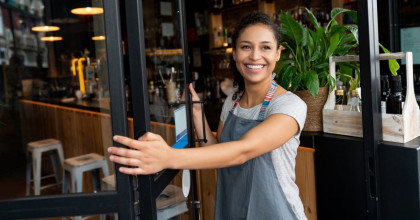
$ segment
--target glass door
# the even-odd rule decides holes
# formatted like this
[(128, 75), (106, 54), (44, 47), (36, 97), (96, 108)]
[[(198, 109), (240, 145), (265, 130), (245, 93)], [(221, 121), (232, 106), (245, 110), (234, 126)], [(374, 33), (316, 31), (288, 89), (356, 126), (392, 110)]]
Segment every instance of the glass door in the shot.
[(0, 2), (0, 53), (2, 64), (0, 103), (0, 162), (0, 219), (56, 218), (74, 216), (78, 219), (82, 217), (93, 216), (110, 219), (136, 219), (133, 186), (133, 178), (114, 171), (119, 168), (108, 161), (107, 147), (113, 145), (112, 136), (116, 134), (129, 136), (129, 126), (124, 77), (124, 63), (121, 32), (121, 24), (124, 19), (120, 15), (120, 2), (112, 0), (73, 1), (62, 0), (52, 1), (33, 0)]
[[(161, 135), (169, 145), (175, 148), (194, 146), (190, 108), (191, 102), (188, 90), (189, 77), (186, 35), (185, 2), (181, 0), (162, 0), (158, 1), (148, 0), (140, 1), (125, 1), (127, 28), (127, 48), (130, 73), (127, 77), (130, 81), (129, 98), (133, 116), (133, 131), (136, 139), (148, 131)], [(190, 219), (195, 219), (199, 212), (190, 204), (197, 204), (195, 196), (195, 173), (191, 171), (165, 170), (154, 175), (138, 176), (138, 187), (140, 208), (140, 218), (149, 219), (165, 219), (179, 216)], [(188, 185), (192, 188), (186, 191), (189, 195), (183, 194), (182, 187)]]

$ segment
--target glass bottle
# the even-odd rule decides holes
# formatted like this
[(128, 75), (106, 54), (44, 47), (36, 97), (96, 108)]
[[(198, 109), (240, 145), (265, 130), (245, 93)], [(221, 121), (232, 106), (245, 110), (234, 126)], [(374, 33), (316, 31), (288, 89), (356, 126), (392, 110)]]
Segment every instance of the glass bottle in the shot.
[(381, 75), (381, 112), (383, 113), (387, 113), (387, 105), (386, 103), (389, 96), (389, 84), (388, 75)]
[(149, 82), (148, 95), (149, 102), (151, 105), (154, 101), (154, 97), (156, 92), (154, 85), (154, 82), (152, 81)]
[(350, 91), (350, 97), (348, 101), (349, 108), (349, 112), (350, 111), (360, 112), (360, 100), (359, 93), (357, 89)]
[(344, 94), (344, 90), (339, 89), (335, 91), (335, 105), (334, 109), (337, 110), (343, 111), (343, 102)]
[(390, 114), (402, 114), (402, 111), (404, 106), (405, 98), (402, 94), (402, 91), (401, 76), (399, 75), (395, 76), (391, 76), (390, 82), (391, 88), (391, 93), (387, 100), (387, 113)]

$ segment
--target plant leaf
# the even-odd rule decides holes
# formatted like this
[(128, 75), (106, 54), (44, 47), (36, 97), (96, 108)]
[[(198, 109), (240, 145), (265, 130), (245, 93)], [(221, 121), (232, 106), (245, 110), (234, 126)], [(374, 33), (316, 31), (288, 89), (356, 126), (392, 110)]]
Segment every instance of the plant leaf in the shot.
[(312, 67), (315, 69), (321, 69), (328, 68), (329, 67), (329, 63), (325, 62), (321, 62), (319, 63), (318, 63)]
[(316, 18), (311, 11), (307, 8), (305, 8), (307, 12), (307, 13), (309, 16), (311, 22), (314, 26), (315, 30), (319, 29), (320, 26)]
[(296, 91), (296, 90), (299, 86), (302, 80), (303, 76), (303, 74), (299, 74), (292, 80), (291, 85), (291, 90), (292, 92)]
[(316, 98), (318, 93), (319, 87), (319, 81), (318, 74), (313, 70), (309, 70), (305, 75), (305, 79), (304, 79), (306, 87), (307, 87), (309, 91), (312, 95), (315, 99)]
[(336, 81), (332, 76), (328, 74), (327, 77), (328, 83), (330, 86), (330, 91), (333, 91), (334, 90), (336, 85)]
[(331, 19), (327, 26), (327, 30), (331, 25), (331, 22), (334, 21), (335, 21), (335, 17), (342, 13), (344, 13), (350, 11), (349, 9), (339, 8), (334, 8), (333, 10), (332, 8), (331, 15)]
[(318, 50), (316, 51), (315, 51), (311, 57), (310, 61), (315, 61), (319, 59), (322, 55)]
[(311, 56), (312, 56), (315, 50), (314, 45), (314, 41), (312, 35), (312, 33), (310, 29), (308, 29), (307, 36), (307, 48), (310, 55)]
[(353, 90), (357, 87), (358, 83), (358, 80), (357, 79), (353, 79), (351, 82), (349, 89), (349, 91)]
[(336, 33), (332, 36), (330, 38), (330, 44), (327, 51), (326, 56), (326, 58), (328, 58), (333, 55), (333, 54), (339, 43), (340, 37), (340, 35), (338, 31), (337, 33)]
[(343, 26), (353, 34), (354, 38), (355, 39), (357, 44), (359, 44), (358, 31), (358, 25), (352, 24), (347, 24)]
[(276, 79), (280, 86), (281, 86), (286, 89), (288, 89), (290, 85), (292, 79), (296, 73), (296, 68), (292, 66), (288, 65), (289, 66), (285, 66), (280, 72), (280, 74), (278, 74)]
[(283, 33), (290, 37), (290, 39), (298, 45), (301, 44), (303, 36), (303, 30), (302, 26), (298, 23), (291, 17), (290, 13), (286, 12), (282, 12), (281, 14), (281, 18), (282, 26)]
[(302, 38), (301, 42), (302, 40), (301, 44), (303, 48), (304, 47), (307, 45), (308, 33), (307, 29), (305, 28), (303, 28), (302, 31)]
[[(392, 75), (396, 76), (397, 75), (397, 71), (400, 69), (400, 65), (398, 63), (395, 59), (389, 59), (388, 62), (389, 69), (392, 74)], [(379, 45), (385, 53), (389, 53), (391, 52), (387, 49), (381, 44), (379, 44)]]

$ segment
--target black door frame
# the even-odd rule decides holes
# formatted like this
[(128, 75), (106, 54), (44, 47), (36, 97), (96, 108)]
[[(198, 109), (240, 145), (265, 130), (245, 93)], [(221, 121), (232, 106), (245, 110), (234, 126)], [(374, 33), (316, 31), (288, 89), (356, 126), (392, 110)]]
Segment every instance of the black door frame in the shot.
[[(0, 202), (0, 219), (18, 219), (39, 218), (69, 216), (97, 214), (104, 213), (118, 213), (119, 219), (135, 219), (133, 200), (132, 182), (129, 176), (116, 172), (116, 192), (85, 193), (44, 196), (40, 196), (24, 197)], [(112, 131), (113, 135), (121, 135), (128, 136), (127, 113), (124, 82), (124, 71), (121, 41), (121, 25), (119, 1), (111, 0), (104, 0), (104, 14), (108, 65), (109, 79), (110, 85), (111, 111)], [(115, 169), (117, 171), (120, 165), (116, 164)], [(120, 145), (114, 143), (115, 147)]]
[[(145, 43), (142, 0), (125, 0), (127, 30), (128, 47), (129, 67), (132, 99), (134, 138), (136, 139), (145, 133), (150, 131), (150, 117), (148, 97), (148, 87), (146, 65)], [(135, 197), (136, 204), (142, 204), (134, 210), (139, 214), (140, 219), (154, 220), (157, 218), (156, 201), (157, 197), (177, 174), (180, 170), (168, 170), (162, 171), (156, 179), (154, 175), (139, 175), (137, 187), (138, 193)], [(182, 51), (183, 57), (183, 81), (185, 82), (184, 89), (184, 94), (189, 94), (187, 85), (191, 82), (188, 67), (188, 56), (185, 5), (185, 0), (175, 0), (177, 9)], [(191, 112), (191, 99), (189, 95), (185, 95), (186, 108), (187, 112), (188, 146), (194, 146), (192, 121)], [(194, 205), (192, 208), (192, 219), (197, 219), (198, 213), (196, 207), (195, 172), (191, 172), (191, 200)]]
[(379, 168), (378, 146), (382, 139), (382, 120), (380, 108), (380, 77), (379, 54), (378, 16), (377, 15), (377, 0), (358, 0), (358, 15), (359, 37), (359, 50), (361, 79), (362, 97), (363, 144), (366, 190), (365, 192), (367, 205), (366, 210), (366, 219), (381, 219), (380, 213)]

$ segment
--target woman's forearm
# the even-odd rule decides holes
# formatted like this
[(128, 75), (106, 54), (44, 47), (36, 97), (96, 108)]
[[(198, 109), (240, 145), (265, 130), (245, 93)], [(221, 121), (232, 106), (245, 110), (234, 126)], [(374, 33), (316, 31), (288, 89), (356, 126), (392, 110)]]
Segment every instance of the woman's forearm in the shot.
[[(199, 139), (203, 139), (204, 138), (203, 131), (203, 119), (201, 113), (201, 111), (198, 115), (198, 113), (194, 114), (193, 115), (194, 126), (196, 134)], [(207, 143), (202, 142), (201, 145), (202, 146), (206, 146), (211, 145), (219, 143), (218, 142), (215, 136), (213, 135), (208, 123), (206, 117), (204, 117), (204, 123), (206, 135)]]
[(173, 149), (171, 155), (171, 160), (168, 168), (175, 169), (208, 169), (225, 167), (237, 165), (244, 163), (248, 160), (247, 155), (243, 150), (242, 144), (238, 141), (234, 141), (230, 142), (227, 142), (200, 148)]

